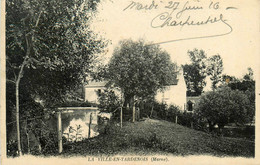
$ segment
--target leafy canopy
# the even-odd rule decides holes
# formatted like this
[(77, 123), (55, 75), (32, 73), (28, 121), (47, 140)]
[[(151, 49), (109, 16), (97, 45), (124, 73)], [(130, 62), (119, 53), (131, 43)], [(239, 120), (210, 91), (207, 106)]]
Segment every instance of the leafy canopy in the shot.
[(202, 50), (195, 49), (192, 51), (188, 51), (188, 54), (191, 60), (191, 64), (187, 64), (183, 65), (183, 69), (185, 81), (187, 86), (187, 95), (190, 96), (196, 96), (201, 95), (202, 91), (206, 84), (205, 77), (206, 79), (206, 67), (207, 69), (206, 62), (207, 58), (206, 53)]
[(231, 122), (234, 122), (243, 124), (247, 122), (249, 122), (250, 112), (251, 114), (250, 107), (250, 101), (247, 95), (242, 92), (243, 91), (233, 90), (228, 87), (223, 87), (216, 90), (217, 91), (212, 91), (208, 92), (201, 96), (200, 100), (196, 106), (195, 113), (196, 113), (203, 118), (207, 119), (209, 121), (219, 125), (219, 126), (223, 126)]
[[(20, 132), (20, 125), (21, 123), (19, 119), (24, 117), (29, 118), (37, 116), (42, 116), (43, 110), (41, 106), (50, 107), (66, 99), (68, 93), (72, 92), (74, 87), (80, 84), (85, 80), (86, 74), (92, 69), (96, 54), (101, 52), (106, 45), (103, 40), (90, 30), (89, 26), (96, 4), (100, 0), (66, 0), (62, 1), (48, 0), (18, 0), (6, 0), (6, 65), (7, 91), (6, 95), (7, 105), (7, 122), (11, 121), (16, 115), (16, 124), (18, 151), (19, 155), (22, 154)], [(29, 128), (28, 122), (24, 128)], [(38, 100), (45, 104), (38, 104)], [(22, 133), (27, 130), (21, 129)], [(13, 109), (16, 109), (16, 113), (14, 113)], [(34, 125), (38, 125), (36, 122)]]
[(129, 40), (123, 40), (115, 50), (108, 66), (108, 79), (114, 83), (117, 86), (121, 88), (126, 96), (134, 97), (132, 96), (144, 97), (156, 94), (157, 90), (164, 89), (166, 85), (171, 85), (176, 79), (177, 69), (177, 65), (170, 60), (170, 56), (167, 52), (162, 50), (159, 46), (146, 44), (144, 41), (140, 40), (136, 42)]
[(16, 81), (22, 64), (26, 64), (23, 73), (23, 77), (20, 86), (24, 89), (28, 90), (32, 95), (37, 96), (49, 102), (54, 102), (61, 101), (63, 96), (75, 86), (80, 84), (86, 78), (86, 73), (90, 72), (97, 54), (101, 52), (105, 46), (104, 40), (91, 31), (89, 27), (93, 14), (95, 8), (96, 0), (91, 1), (77, 0), (64, 1), (44, 0), (33, 0), (29, 1), (23, 0), (19, 1), (9, 0), (6, 3), (6, 35), (7, 79)]
[(248, 68), (248, 73), (246, 73), (243, 77), (243, 79), (239, 79), (233, 76), (225, 75), (223, 76), (223, 80), (221, 81), (225, 81), (222, 83), (225, 84), (233, 90), (238, 90), (242, 92), (247, 95), (248, 98), (250, 102), (250, 108), (248, 109), (249, 115), (248, 113), (248, 118), (252, 121), (255, 115), (255, 81), (253, 78), (253, 70), (250, 68)]
[(212, 88), (213, 90), (217, 89), (217, 85), (222, 79), (222, 74), (221, 76), (223, 69), (223, 63), (222, 59), (220, 55), (215, 55), (213, 56), (208, 59), (209, 63), (207, 69), (208, 75), (209, 75), (212, 82)]

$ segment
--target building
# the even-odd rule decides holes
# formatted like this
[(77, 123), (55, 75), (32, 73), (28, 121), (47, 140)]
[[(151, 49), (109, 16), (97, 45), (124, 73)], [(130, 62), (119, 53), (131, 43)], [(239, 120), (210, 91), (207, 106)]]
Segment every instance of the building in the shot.
[(161, 92), (158, 92), (155, 98), (157, 102), (165, 103), (169, 105), (177, 105), (181, 110), (185, 110), (186, 104), (186, 93), (187, 89), (186, 84), (184, 78), (182, 69), (181, 69), (178, 75), (176, 80), (172, 85), (168, 86), (167, 86), (165, 90)]
[(91, 81), (87, 84), (84, 84), (84, 101), (88, 101), (92, 103), (98, 103), (98, 93), (99, 93), (106, 88), (105, 87), (105, 86), (107, 82), (103, 81), (101, 82)]
[[(166, 87), (164, 91), (160, 92), (159, 90), (155, 97), (156, 101), (165, 103), (169, 105), (174, 104), (172, 105), (177, 105), (182, 110), (186, 110), (187, 105), (187, 101), (186, 94), (187, 89), (183, 74), (183, 73), (182, 69), (177, 76), (177, 78), (175, 82), (174, 81), (172, 85)], [(87, 84), (84, 85), (84, 100), (87, 101), (94, 103), (98, 103), (98, 93), (105, 89), (106, 83), (108, 82), (98, 82), (92, 81)], [(118, 90), (116, 93), (120, 93)]]

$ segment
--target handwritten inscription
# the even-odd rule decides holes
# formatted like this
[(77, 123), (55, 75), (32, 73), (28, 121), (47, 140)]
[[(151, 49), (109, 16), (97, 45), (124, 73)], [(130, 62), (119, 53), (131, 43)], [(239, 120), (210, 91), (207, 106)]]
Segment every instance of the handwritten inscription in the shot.
[[(189, 25), (187, 26), (194, 25), (205, 25), (211, 23), (221, 22), (225, 24), (230, 27), (230, 25), (226, 23), (226, 19), (225, 21), (222, 14), (221, 14), (217, 17), (213, 17), (209, 16), (206, 20), (195, 21), (191, 20), (191, 16), (188, 16), (186, 20), (184, 21), (180, 21), (172, 20), (172, 18), (170, 14), (166, 12), (161, 14), (160, 14), (153, 19), (151, 23), (151, 27), (156, 28), (161, 27), (161, 28), (165, 26), (182, 26)], [(158, 23), (160, 24), (153, 23), (157, 20), (162, 21)]]
[[(194, 37), (179, 39), (179, 40), (183, 40), (203, 38), (214, 37), (221, 36), (229, 34), (233, 31), (232, 26), (228, 22), (223, 13), (222, 13), (225, 8), (221, 6), (220, 2), (213, 2), (213, 1), (206, 3), (202, 3), (198, 0), (179, 2), (181, 1), (167, 1), (169, 2), (161, 1), (154, 1), (154, 0), (149, 3), (150, 4), (132, 1), (122, 10), (125, 11), (129, 10), (142, 11), (160, 11), (160, 13), (156, 15), (151, 19), (150, 26), (153, 28), (180, 27), (182, 28), (186, 26), (189, 27), (199, 26), (203, 26), (211, 24), (215, 24), (219, 23), (218, 25), (222, 24), (226, 27), (226, 31), (221, 32), (223, 33), (209, 35), (205, 36), (202, 35)], [(199, 16), (196, 16), (197, 13), (202, 13), (206, 11), (207, 9), (207, 14), (203, 14)], [(226, 7), (226, 10), (232, 9), (236, 9), (238, 8), (228, 6), (230, 7)], [(178, 41), (178, 40), (172, 40), (169, 42)]]
[(152, 1), (153, 2), (149, 5), (145, 4), (147, 5), (145, 5), (138, 2), (132, 1), (131, 2), (125, 9), (124, 7), (124, 11), (128, 9), (143, 10), (148, 10), (157, 9), (158, 7), (158, 5), (154, 3), (156, 2)]
[[(204, 8), (201, 6), (191, 6), (189, 5), (189, 1), (187, 1), (182, 8), (181, 11), (177, 12), (176, 17), (176, 18), (180, 18), (185, 11), (192, 10), (201, 10)], [(172, 14), (177, 8), (178, 10), (178, 6), (180, 5), (180, 2), (174, 2), (173, 5), (174, 4), (172, 8), (173, 9)], [(170, 6), (166, 6), (165, 8), (167, 8), (171, 9)], [(170, 0), (171, 4), (172, 4), (172, 0), (171, 2)]]

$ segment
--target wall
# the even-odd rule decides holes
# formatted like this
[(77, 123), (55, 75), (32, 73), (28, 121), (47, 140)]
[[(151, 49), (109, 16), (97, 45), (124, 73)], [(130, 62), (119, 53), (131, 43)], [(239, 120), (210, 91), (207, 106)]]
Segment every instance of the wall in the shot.
[(168, 86), (164, 92), (158, 92), (155, 98), (158, 102), (164, 102), (169, 105), (172, 104), (179, 106), (181, 110), (184, 110), (186, 105), (186, 92), (187, 90), (186, 85), (183, 74), (181, 71), (180, 74), (178, 76), (178, 81), (176, 85), (174, 85)]

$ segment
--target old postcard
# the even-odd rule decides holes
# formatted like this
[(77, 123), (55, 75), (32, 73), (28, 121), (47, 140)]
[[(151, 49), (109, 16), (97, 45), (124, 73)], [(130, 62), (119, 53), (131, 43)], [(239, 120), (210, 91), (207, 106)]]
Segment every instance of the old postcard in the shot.
[(6, 0), (1, 2), (1, 90), (1, 144), (1, 164), (7, 164), (87, 164), (259, 164), (259, 133), (260, 57), (260, 0), (181, 0), (177, 1), (165, 0), (73, 0), (67, 1), (45, 0)]

